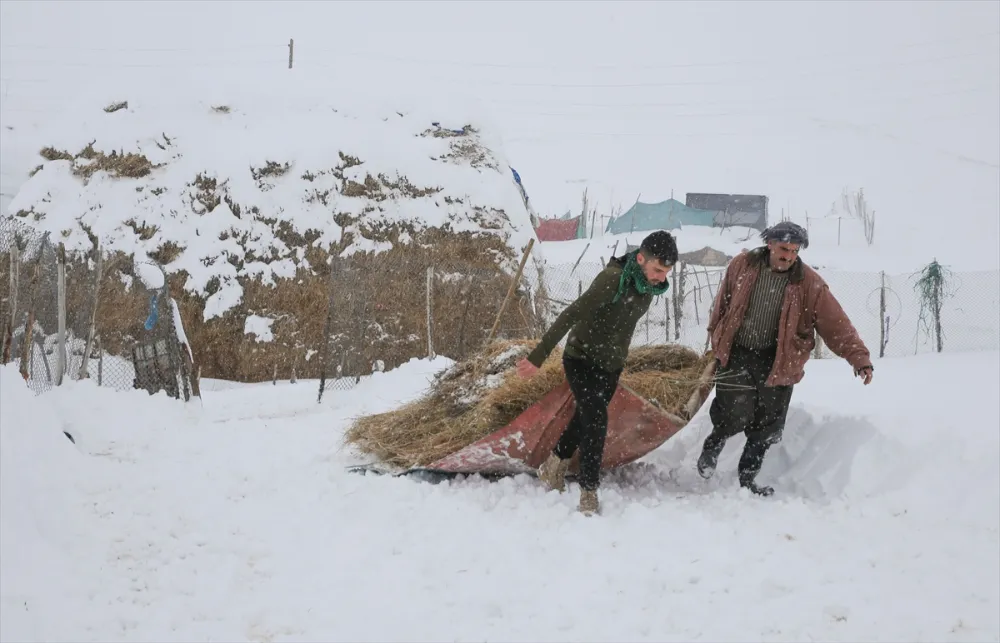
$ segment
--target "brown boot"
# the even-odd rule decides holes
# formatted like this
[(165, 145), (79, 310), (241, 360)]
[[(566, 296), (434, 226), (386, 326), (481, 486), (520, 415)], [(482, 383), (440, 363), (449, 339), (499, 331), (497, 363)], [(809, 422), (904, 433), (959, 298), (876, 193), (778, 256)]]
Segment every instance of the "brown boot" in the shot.
[(591, 516), (600, 513), (600, 506), (597, 491), (581, 489), (579, 505), (578, 510), (586, 516)]
[(551, 490), (558, 490), (560, 493), (565, 491), (565, 477), (570, 464), (570, 459), (561, 459), (553, 452), (548, 458), (538, 469), (538, 478)]

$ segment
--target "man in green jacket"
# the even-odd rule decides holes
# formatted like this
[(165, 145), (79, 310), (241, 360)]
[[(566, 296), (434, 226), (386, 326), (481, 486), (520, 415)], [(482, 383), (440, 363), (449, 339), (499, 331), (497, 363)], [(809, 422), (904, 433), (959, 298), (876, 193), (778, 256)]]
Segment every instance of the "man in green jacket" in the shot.
[(638, 249), (621, 257), (613, 257), (591, 284), (589, 288), (560, 314), (533, 351), (516, 365), (520, 377), (530, 378), (537, 371), (554, 348), (569, 333), (563, 355), (563, 365), (576, 405), (574, 414), (549, 458), (539, 467), (538, 475), (545, 485), (561, 492), (565, 490), (565, 478), (573, 453), (580, 450), (580, 473), (578, 478), (581, 490), (579, 510), (588, 516), (599, 511), (598, 490), (608, 422), (608, 406), (616, 390), (629, 350), (637, 322), (647, 311), (654, 296), (664, 294), (669, 286), (667, 276), (679, 257), (675, 239), (667, 231), (656, 231), (646, 237)]

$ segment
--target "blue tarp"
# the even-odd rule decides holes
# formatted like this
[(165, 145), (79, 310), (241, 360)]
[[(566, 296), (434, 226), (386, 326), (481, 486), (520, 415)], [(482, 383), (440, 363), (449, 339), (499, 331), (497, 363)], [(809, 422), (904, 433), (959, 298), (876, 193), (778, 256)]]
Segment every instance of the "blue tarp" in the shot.
[(626, 212), (609, 223), (606, 231), (612, 234), (621, 234), (630, 232), (679, 229), (683, 226), (692, 225), (713, 227), (716, 212), (691, 208), (674, 199), (669, 199), (659, 203), (650, 204), (638, 202)]

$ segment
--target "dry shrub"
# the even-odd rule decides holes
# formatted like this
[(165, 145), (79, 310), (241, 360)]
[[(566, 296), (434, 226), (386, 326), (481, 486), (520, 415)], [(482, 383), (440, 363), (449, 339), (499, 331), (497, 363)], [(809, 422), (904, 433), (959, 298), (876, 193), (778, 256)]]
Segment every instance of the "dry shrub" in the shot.
[[(527, 380), (516, 375), (515, 364), (538, 343), (534, 340), (497, 341), (467, 361), (457, 363), (437, 376), (427, 395), (396, 410), (357, 419), (345, 434), (345, 442), (389, 465), (404, 468), (428, 465), (502, 428), (560, 384), (565, 378), (561, 361), (562, 349), (556, 348), (535, 376)], [(686, 347), (675, 345), (660, 345), (637, 348), (631, 352), (621, 378), (621, 384), (660, 407), (682, 418), (686, 417), (683, 407), (700, 385), (700, 376), (713, 357), (709, 354), (699, 355)]]
[(166, 266), (176, 260), (186, 248), (172, 241), (166, 241), (153, 251), (148, 253), (149, 257), (154, 261), (162, 266)]
[(420, 188), (411, 183), (406, 176), (400, 175), (394, 180), (381, 172), (376, 177), (367, 172), (362, 184), (349, 179), (341, 178), (341, 192), (344, 196), (353, 197), (363, 197), (375, 202), (381, 202), (393, 197), (417, 198), (429, 196), (439, 193), (443, 188), (439, 187), (428, 187)]
[(486, 167), (497, 169), (496, 163), (492, 159), (489, 154), (482, 146), (471, 140), (461, 140), (450, 143), (450, 152), (439, 157), (439, 159), (445, 159), (460, 164), (467, 163), (475, 168)]
[(32, 205), (29, 209), (24, 209), (18, 210), (15, 214), (16, 217), (23, 218), (25, 219), (30, 217), (35, 221), (41, 221), (46, 217), (45, 213), (36, 211)]
[[(222, 197), (217, 193), (219, 186), (216, 178), (200, 172), (188, 186), (196, 189), (191, 196), (191, 206), (193, 211), (198, 214), (211, 213), (222, 201)], [(233, 210), (235, 216), (239, 216), (239, 209)], [(194, 202), (200, 204), (201, 208), (196, 206)]]
[(81, 177), (88, 178), (98, 171), (104, 171), (113, 176), (124, 178), (141, 178), (150, 174), (155, 166), (143, 155), (133, 153), (119, 154), (113, 150), (109, 156), (100, 151), (92, 162), (86, 165), (74, 167), (74, 174)]
[(41, 149), (39, 155), (49, 161), (62, 160), (67, 160), (71, 161), (74, 160), (74, 156), (68, 152), (62, 150), (58, 150), (50, 146)]
[(420, 134), (424, 137), (445, 138), (449, 139), (449, 152), (433, 159), (460, 164), (467, 164), (477, 168), (486, 167), (494, 169), (498, 169), (497, 163), (485, 147), (480, 144), (477, 137), (478, 131), (470, 125), (466, 125), (460, 130), (447, 129), (435, 124), (435, 128), (429, 128)]
[(255, 181), (259, 181), (266, 177), (273, 176), (275, 177), (282, 176), (290, 169), (291, 165), (287, 162), (282, 164), (268, 160), (263, 167), (257, 168), (251, 167), (251, 174)]
[[(162, 166), (152, 164), (144, 155), (133, 153), (120, 153), (113, 150), (110, 154), (97, 150), (93, 146), (96, 141), (93, 141), (75, 155), (62, 150), (58, 150), (50, 146), (42, 149), (39, 154), (48, 161), (61, 160), (68, 160), (73, 161), (73, 174), (88, 179), (95, 173), (99, 171), (104, 171), (113, 176), (121, 178), (141, 178), (150, 174), (152, 170)], [(81, 159), (91, 162), (83, 164), (77, 163)]]

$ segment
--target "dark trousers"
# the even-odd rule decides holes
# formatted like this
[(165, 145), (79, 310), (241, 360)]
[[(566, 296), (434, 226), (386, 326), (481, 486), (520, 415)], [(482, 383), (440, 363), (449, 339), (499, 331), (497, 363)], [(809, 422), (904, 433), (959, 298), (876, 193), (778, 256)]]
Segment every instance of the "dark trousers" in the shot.
[(589, 362), (563, 355), (563, 363), (568, 382), (575, 400), (575, 411), (553, 452), (561, 459), (571, 458), (579, 447), (580, 454), (580, 472), (578, 478), (581, 489), (596, 490), (600, 482), (600, 471), (608, 425), (608, 406), (616, 390), (621, 372), (609, 372)]
[(793, 390), (793, 386), (765, 386), (775, 358), (775, 350), (759, 352), (734, 345), (727, 367), (718, 369), (716, 376), (716, 395), (710, 407), (710, 416), (714, 429), (705, 441), (702, 458), (714, 465), (727, 440), (740, 433), (745, 433), (747, 440), (739, 465), (740, 484), (746, 485), (754, 480), (760, 469), (767, 450), (780, 440)]

